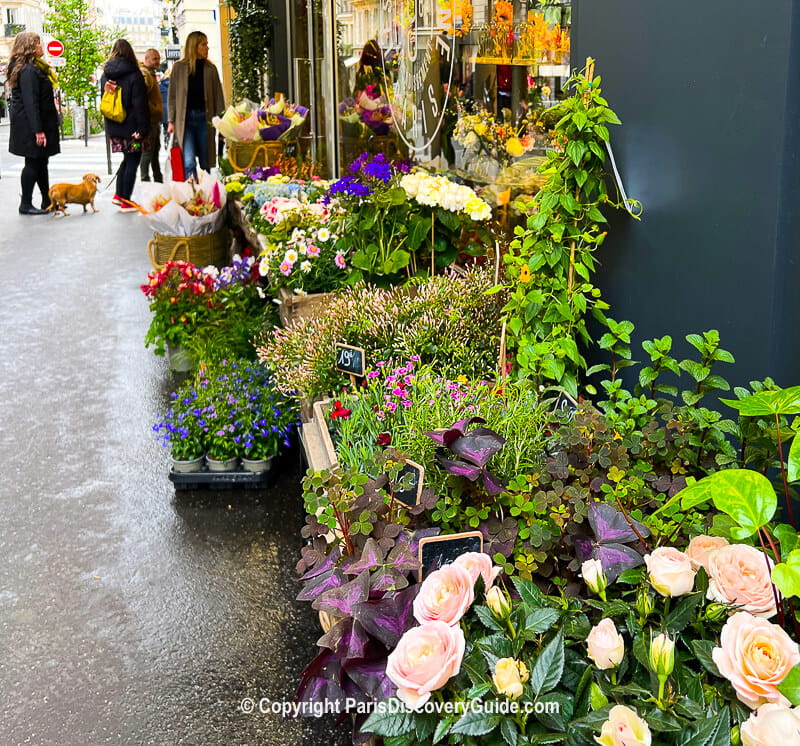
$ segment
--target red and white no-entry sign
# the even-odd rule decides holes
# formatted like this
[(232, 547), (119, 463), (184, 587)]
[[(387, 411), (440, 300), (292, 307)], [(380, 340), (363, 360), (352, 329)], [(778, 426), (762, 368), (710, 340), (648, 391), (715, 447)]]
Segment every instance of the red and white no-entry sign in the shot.
[(64, 44), (60, 41), (56, 39), (53, 39), (48, 42), (46, 46), (46, 50), (48, 54), (54, 57), (61, 57), (63, 54), (65, 49)]

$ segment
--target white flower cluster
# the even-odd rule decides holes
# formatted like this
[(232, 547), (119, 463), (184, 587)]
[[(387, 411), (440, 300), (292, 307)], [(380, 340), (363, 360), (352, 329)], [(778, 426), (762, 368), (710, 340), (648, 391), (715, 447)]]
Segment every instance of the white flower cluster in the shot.
[(476, 195), (472, 189), (464, 185), (460, 185), (443, 176), (432, 176), (422, 171), (416, 171), (402, 177), (400, 184), (408, 196), (423, 205), (442, 208), (452, 212), (462, 212), (468, 214), (473, 221), (481, 221), (489, 219), (492, 214), (490, 206), (483, 200)]

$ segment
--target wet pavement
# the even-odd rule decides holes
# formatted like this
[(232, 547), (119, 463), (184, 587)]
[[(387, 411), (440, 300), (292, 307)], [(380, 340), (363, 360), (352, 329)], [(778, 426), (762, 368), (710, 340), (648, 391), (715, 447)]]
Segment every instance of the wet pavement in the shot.
[[(271, 714), (243, 714), (241, 699), (291, 700), (300, 670), (312, 658), (320, 631), (309, 605), (294, 603), (297, 588), (291, 578), (300, 547), (299, 531), (303, 521), (299, 453), (288, 453), (270, 490), (175, 493), (166, 476), (167, 455), (150, 430), (174, 383), (164, 361), (142, 346), (150, 314), (139, 288), (149, 268), (145, 247), (151, 234), (138, 214), (119, 214), (110, 203), (113, 187), (98, 196), (95, 216), (74, 205), (69, 218), (17, 215), (20, 160), (7, 154), (8, 126), (0, 126), (0, 250), (3, 292), (0, 307), (0, 738), (2, 744), (93, 746), (97, 744), (337, 746), (349, 743), (347, 728), (332, 729), (331, 719), (298, 721)], [(52, 159), (51, 181), (79, 181), (83, 172), (98, 172), (108, 184), (103, 138), (89, 142), (66, 142), (63, 154)]]

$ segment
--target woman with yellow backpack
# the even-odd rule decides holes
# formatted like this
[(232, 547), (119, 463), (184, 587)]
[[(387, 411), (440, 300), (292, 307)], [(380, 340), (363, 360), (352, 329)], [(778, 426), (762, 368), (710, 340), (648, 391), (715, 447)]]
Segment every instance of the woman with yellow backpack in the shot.
[(117, 188), (112, 202), (120, 207), (120, 212), (133, 212), (137, 209), (131, 206), (130, 199), (135, 183), (143, 148), (149, 148), (149, 115), (145, 83), (135, 54), (129, 42), (119, 38), (114, 44), (109, 58), (105, 65), (101, 81), (105, 99), (117, 93), (116, 112), (106, 108), (104, 101), (100, 107), (107, 110), (104, 115), (106, 133), (113, 153), (123, 153), (123, 161), (116, 176)]

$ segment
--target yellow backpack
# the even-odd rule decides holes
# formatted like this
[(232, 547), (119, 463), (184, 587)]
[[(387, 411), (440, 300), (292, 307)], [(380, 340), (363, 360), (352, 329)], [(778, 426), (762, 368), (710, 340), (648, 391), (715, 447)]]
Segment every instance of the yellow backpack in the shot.
[(100, 112), (106, 118), (114, 122), (121, 123), (126, 119), (126, 112), (122, 103), (122, 89), (118, 85), (113, 92), (105, 91), (101, 97)]

